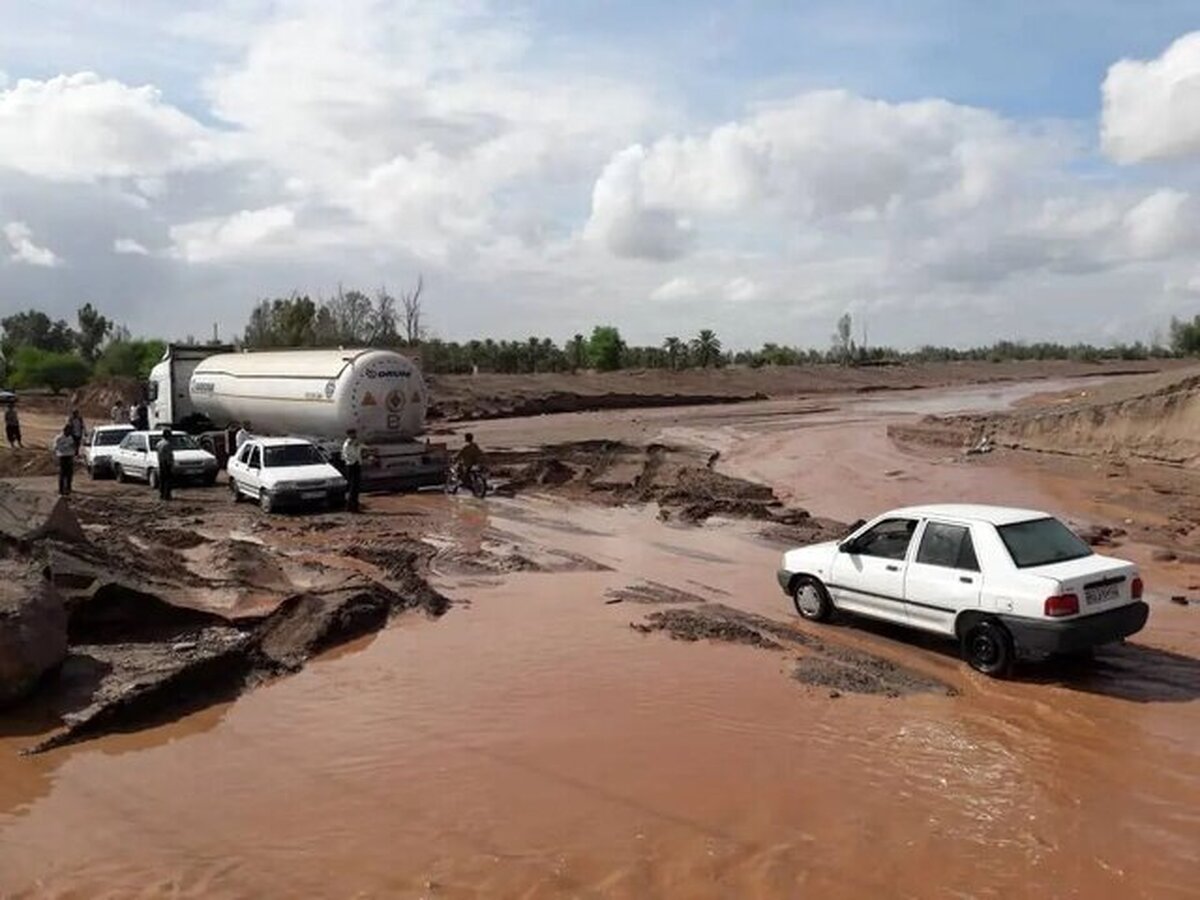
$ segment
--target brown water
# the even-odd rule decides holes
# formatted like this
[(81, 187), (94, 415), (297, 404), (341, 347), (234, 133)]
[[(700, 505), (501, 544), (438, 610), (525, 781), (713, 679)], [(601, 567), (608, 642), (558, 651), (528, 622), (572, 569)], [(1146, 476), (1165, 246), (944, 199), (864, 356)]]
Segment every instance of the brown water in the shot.
[[(1200, 858), (1200, 643), (1196, 611), (1156, 602), (1150, 625), (1133, 646), (1102, 657), (1094, 670), (1036, 672), (1007, 683), (977, 677), (958, 662), (952, 648), (885, 629), (818, 627), (824, 637), (892, 657), (952, 683), (959, 696), (832, 697), (791, 681), (786, 657), (743, 646), (682, 643), (630, 629), (654, 607), (605, 603), (607, 590), (649, 580), (776, 618), (792, 620), (773, 579), (778, 554), (741, 525), (720, 522), (700, 530), (668, 527), (646, 510), (609, 510), (543, 500), (459, 501), (451, 502), (444, 538), (476, 544), (496, 528), (527, 546), (583, 554), (611, 570), (476, 578), (443, 574), (442, 589), (465, 602), (437, 622), (413, 617), (232, 703), (138, 735), (118, 735), (30, 760), (13, 754), (28, 738), (0, 736), (0, 896), (305, 896), (558, 897), (1029, 896), (1194, 897)], [(850, 493), (877, 481), (876, 508), (937, 474), (912, 465), (914, 481), (901, 481), (872, 421), (850, 446), (833, 445), (810, 469), (831, 465)], [(786, 474), (801, 432), (740, 435), (767, 443), (749, 456)], [(924, 483), (956, 490), (958, 473)], [(797, 493), (822, 489), (801, 476)]]

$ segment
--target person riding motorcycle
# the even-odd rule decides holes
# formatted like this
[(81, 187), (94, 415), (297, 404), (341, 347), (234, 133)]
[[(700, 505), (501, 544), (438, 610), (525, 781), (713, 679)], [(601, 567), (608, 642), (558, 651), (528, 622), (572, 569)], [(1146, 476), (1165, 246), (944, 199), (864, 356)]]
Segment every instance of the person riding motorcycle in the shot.
[(480, 468), (484, 461), (485, 455), (481, 448), (475, 442), (473, 433), (468, 433), (464, 435), (465, 443), (456, 455), (454, 461), (455, 467), (460, 480), (465, 481), (472, 469)]

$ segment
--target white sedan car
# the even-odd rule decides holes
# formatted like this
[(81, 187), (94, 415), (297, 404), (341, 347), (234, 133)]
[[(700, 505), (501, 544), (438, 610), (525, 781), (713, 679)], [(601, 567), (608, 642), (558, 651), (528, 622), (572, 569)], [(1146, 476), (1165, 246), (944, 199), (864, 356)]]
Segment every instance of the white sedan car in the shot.
[(133, 426), (126, 424), (96, 426), (88, 436), (83, 448), (84, 464), (91, 478), (96, 479), (113, 473), (112, 462), (113, 455), (125, 437), (133, 431)]
[(1118, 641), (1141, 630), (1148, 617), (1141, 576), (1132, 563), (1099, 555), (1057, 519), (1036, 511), (977, 505), (934, 505), (893, 510), (861, 526), (846, 539), (794, 549), (785, 553), (777, 578), (801, 617), (815, 622), (827, 619), (835, 608), (956, 638), (969, 665), (987, 675), (1004, 676), (1016, 658), (1085, 653), (1097, 645)]
[[(157, 449), (164, 436), (160, 431), (129, 431), (112, 454), (111, 463), (115, 477), (122, 482), (132, 479), (145, 481), (152, 487), (157, 487), (159, 480)], [(210, 486), (215, 483), (219, 467), (215, 456), (201, 448), (193, 436), (180, 432), (172, 432), (170, 439), (174, 452), (174, 463), (172, 471), (173, 483), (188, 481), (197, 482)]]
[(325, 504), (335, 508), (345, 501), (347, 481), (312, 442), (298, 438), (274, 437), (256, 437), (246, 441), (227, 464), (230, 487), (235, 503), (246, 497), (257, 499), (264, 511), (269, 512), (286, 505)]

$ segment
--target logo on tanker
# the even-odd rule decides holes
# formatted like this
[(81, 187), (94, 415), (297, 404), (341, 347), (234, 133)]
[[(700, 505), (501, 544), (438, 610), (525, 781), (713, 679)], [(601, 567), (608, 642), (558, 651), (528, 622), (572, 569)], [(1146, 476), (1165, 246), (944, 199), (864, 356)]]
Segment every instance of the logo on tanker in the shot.
[(326, 399), (332, 399), (336, 389), (336, 380), (328, 380), (325, 386), (324, 391)]
[(385, 378), (408, 378), (411, 374), (409, 371), (401, 369), (385, 369), (377, 370), (373, 368), (365, 368), (364, 373), (368, 379)]
[(393, 390), (386, 395), (386, 406), (390, 413), (398, 413), (403, 407), (405, 403), (405, 398), (403, 392), (398, 390)]

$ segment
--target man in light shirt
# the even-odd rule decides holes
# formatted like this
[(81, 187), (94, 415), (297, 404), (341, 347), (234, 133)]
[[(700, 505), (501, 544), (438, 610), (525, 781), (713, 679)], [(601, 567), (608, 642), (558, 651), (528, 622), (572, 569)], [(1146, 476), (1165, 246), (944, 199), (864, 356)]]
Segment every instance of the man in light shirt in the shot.
[(251, 436), (250, 428), (252, 424), (248, 421), (242, 422), (242, 424), (235, 437), (235, 451), (239, 449)]
[(342, 446), (342, 458), (348, 483), (347, 498), (347, 509), (351, 512), (360, 512), (359, 495), (361, 482), (362, 446), (358, 439), (356, 429), (352, 428), (347, 430), (347, 436)]
[(71, 423), (68, 422), (54, 440), (52, 446), (52, 450), (58, 464), (58, 492), (60, 496), (67, 496), (71, 494), (76, 446)]
[(114, 404), (111, 411), (111, 420), (113, 424), (130, 424), (130, 413), (123, 400), (119, 399)]

